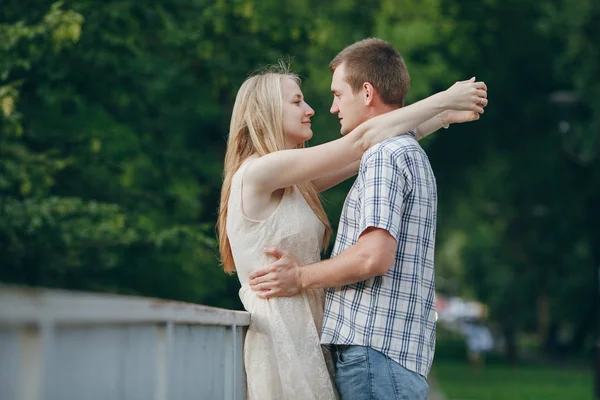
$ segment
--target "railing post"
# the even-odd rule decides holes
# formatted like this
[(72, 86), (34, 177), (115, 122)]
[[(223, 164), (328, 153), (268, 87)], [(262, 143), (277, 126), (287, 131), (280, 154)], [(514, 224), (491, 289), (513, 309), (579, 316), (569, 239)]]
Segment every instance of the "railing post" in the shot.
[(43, 400), (44, 349), (40, 332), (40, 326), (30, 326), (21, 327), (18, 332), (19, 343), (18, 350), (18, 354), (20, 369), (18, 377), (19, 382), (17, 392), (17, 398), (20, 400)]
[(54, 321), (46, 315), (39, 323), (39, 333), (41, 337), (42, 353), (41, 367), (42, 371), (41, 390), (42, 390), (40, 400), (45, 398), (44, 394), (54, 390), (49, 374), (50, 363), (56, 360), (54, 352), (55, 352), (56, 328)]
[(232, 367), (233, 365), (232, 372), (232, 378), (233, 382), (232, 389), (233, 394), (232, 395), (233, 400), (236, 400), (237, 393), (236, 389), (237, 375), (236, 377), (237, 369), (237, 327), (233, 323), (232, 328), (233, 335), (232, 333), (233, 342), (232, 355), (233, 360)]
[(169, 380), (169, 369), (172, 350), (171, 346), (173, 338), (173, 321), (169, 321), (164, 324), (160, 324), (157, 329), (157, 344), (156, 373), (156, 379), (155, 400), (168, 400)]

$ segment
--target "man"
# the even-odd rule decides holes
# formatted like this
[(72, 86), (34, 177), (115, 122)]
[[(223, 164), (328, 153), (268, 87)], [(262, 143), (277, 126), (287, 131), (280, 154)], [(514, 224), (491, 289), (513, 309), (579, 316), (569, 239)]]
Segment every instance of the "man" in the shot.
[[(344, 204), (335, 245), (330, 259), (300, 268), (291, 254), (278, 249), (268, 250), (278, 261), (251, 274), (251, 286), (261, 297), (288, 296), (310, 288), (328, 288), (322, 332), (322, 344), (331, 347), (336, 369), (336, 384), (342, 399), (389, 399), (394, 398), (427, 399), (429, 389), (426, 379), (434, 356), (436, 314), (434, 308), (434, 250), (437, 196), (435, 178), (427, 157), (415, 139), (412, 132), (374, 146), (363, 155), (357, 179)], [(333, 73), (331, 88), (334, 98), (330, 112), (339, 116), (342, 134), (346, 134), (364, 121), (403, 106), (411, 82), (403, 58), (392, 46), (380, 39), (365, 39), (342, 50), (329, 65)], [(481, 106), (487, 105), (485, 84), (480, 83), (474, 95), (481, 97)], [(446, 123), (440, 118), (438, 123), (437, 130)]]

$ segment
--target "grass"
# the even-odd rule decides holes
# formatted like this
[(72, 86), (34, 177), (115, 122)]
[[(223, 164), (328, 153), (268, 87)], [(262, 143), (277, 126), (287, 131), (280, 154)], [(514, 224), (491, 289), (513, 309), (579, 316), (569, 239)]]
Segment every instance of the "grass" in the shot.
[(435, 359), (432, 374), (437, 384), (448, 400), (572, 400), (593, 400), (593, 382), (591, 369), (526, 365), (511, 366), (498, 363), (489, 363), (480, 371), (473, 371), (466, 361)]

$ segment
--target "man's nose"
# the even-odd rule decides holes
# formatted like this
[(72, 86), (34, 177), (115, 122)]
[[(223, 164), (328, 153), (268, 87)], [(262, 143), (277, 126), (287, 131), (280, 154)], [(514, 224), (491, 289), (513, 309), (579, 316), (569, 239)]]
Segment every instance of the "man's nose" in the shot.
[(332, 104), (332, 105), (330, 109), (330, 113), (335, 114), (337, 114), (339, 112), (339, 108), (336, 103), (335, 100)]

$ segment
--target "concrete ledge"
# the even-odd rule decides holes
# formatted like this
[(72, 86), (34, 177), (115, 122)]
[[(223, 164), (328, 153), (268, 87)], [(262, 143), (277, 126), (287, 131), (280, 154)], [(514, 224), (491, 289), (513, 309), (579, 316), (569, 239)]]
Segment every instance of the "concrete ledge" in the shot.
[(251, 320), (248, 312), (229, 310), (188, 303), (152, 298), (46, 289), (30, 288), (0, 285), (0, 325), (16, 325), (32, 323), (70, 324), (125, 323), (129, 324), (154, 322), (158, 323), (165, 322), (225, 326), (247, 326)]

